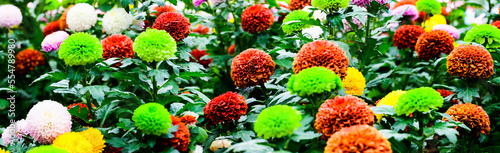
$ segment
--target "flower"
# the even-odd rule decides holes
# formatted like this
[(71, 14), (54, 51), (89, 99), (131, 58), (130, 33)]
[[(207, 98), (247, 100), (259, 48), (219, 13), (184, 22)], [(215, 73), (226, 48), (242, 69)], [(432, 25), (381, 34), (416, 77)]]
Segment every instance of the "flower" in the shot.
[(185, 115), (179, 118), (182, 120), (180, 121), (188, 125), (196, 125), (194, 124), (198, 123), (197, 118), (196, 116), (189, 115)]
[(168, 60), (170, 58), (175, 57), (175, 53), (177, 50), (177, 45), (174, 39), (168, 33), (163, 30), (151, 29), (147, 29), (146, 31), (141, 33), (138, 37), (137, 36), (133, 45), (133, 49), (141, 59), (148, 62)]
[(464, 78), (487, 78), (491, 76), (494, 72), (493, 66), (493, 60), (489, 52), (484, 48), (479, 46), (467, 45), (460, 45), (451, 52), (447, 58), (447, 70), (450, 75), (457, 75)]
[(128, 58), (132, 58), (134, 57), (133, 42), (128, 36), (120, 34), (115, 34), (110, 36), (109, 36), (102, 40), (103, 52), (102, 56), (104, 59), (115, 58), (121, 58), (119, 59)]
[(133, 114), (132, 119), (135, 123), (135, 124), (142, 132), (146, 134), (150, 134), (159, 136), (163, 134), (168, 133), (168, 131), (171, 126), (172, 121), (170, 118), (170, 114), (166, 108), (162, 105), (157, 103), (148, 103), (140, 106), (136, 109), (135, 109)]
[(128, 14), (123, 8), (114, 8), (104, 14), (102, 21), (102, 26), (104, 31), (109, 35), (121, 33), (124, 30), (128, 29), (131, 24), (133, 19), (132, 15)]
[(269, 29), (274, 22), (274, 17), (272, 11), (268, 8), (264, 7), (263, 5), (257, 4), (258, 5), (251, 6), (246, 8), (243, 12), (241, 16), (241, 26), (243, 30), (249, 33), (254, 34)]
[(92, 147), (92, 152), (95, 153), (101, 153), (104, 149), (106, 147), (104, 139), (104, 137), (100, 131), (94, 128), (91, 127), (86, 130), (79, 133), (82, 135), (91, 143)]
[(391, 10), (395, 10), (393, 9), (400, 7), (398, 6), (408, 5), (406, 4), (411, 5), (416, 5), (416, 0), (402, 0), (397, 2), (392, 6)]
[[(190, 62), (196, 62), (202, 65), (206, 68), (208, 68), (210, 63), (211, 63), (213, 59), (209, 58), (211, 59), (200, 59), (205, 56), (209, 56), (211, 54), (207, 53), (206, 54), (206, 50), (201, 50), (201, 51), (197, 49), (193, 49), (191, 53), (192, 57), (190, 57)], [(192, 58), (193, 56), (194, 58), (194, 59)]]
[(316, 39), (320, 38), (321, 34), (322, 34), (324, 33), (320, 26), (312, 26), (311, 27), (303, 29), (302, 30), (302, 34), (307, 37), (310, 38)]
[(68, 26), (66, 22), (67, 21), (67, 17), (68, 11), (75, 5), (71, 5), (73, 6), (70, 6), (66, 9), (62, 15), (59, 20), (60, 20), (60, 29), (64, 30), (68, 28)]
[(206, 0), (193, 0), (193, 3), (195, 7), (197, 7), (201, 5), (202, 3), (208, 1)]
[(242, 115), (245, 115), (247, 111), (247, 105), (243, 96), (240, 95), (235, 92), (227, 92), (212, 99), (203, 109), (204, 115), (206, 120), (209, 125), (215, 125), (219, 123), (226, 124), (232, 123), (234, 119), (234, 121), (238, 121)]
[(419, 11), (422, 11), (428, 14), (430, 13), (433, 14), (441, 14), (441, 4), (436, 0), (419, 0), (416, 2), (416, 6)]
[(45, 65), (46, 63), (45, 59), (42, 53), (36, 50), (32, 49), (24, 49), (17, 54), (15, 58), (15, 64), (14, 62), (15, 71), (18, 75), (19, 74), (23, 75), (30, 71), (32, 71), (38, 66)]
[(331, 92), (334, 90), (338, 90), (342, 89), (342, 85), (340, 77), (330, 70), (326, 68), (322, 67), (311, 67), (313, 68), (308, 68), (294, 75), (289, 79), (288, 83), (287, 88), (292, 94), (296, 94), (302, 97), (316, 93)]
[(235, 51), (235, 44), (232, 44), (228, 49), (228, 54), (230, 55), (234, 55)]
[(97, 14), (95, 11), (94, 7), (86, 3), (80, 3), (75, 5), (69, 9), (67, 15), (66, 19), (66, 23), (71, 30), (79, 32), (80, 31), (84, 31), (89, 29), (96, 24), (97, 20)]
[(23, 119), (9, 125), (3, 132), (1, 138), (3, 141), (4, 146), (6, 146), (13, 143), (12, 139), (13, 137), (22, 138), (24, 134), (25, 135), (28, 135), (27, 122)]
[(61, 29), (60, 26), (60, 20), (56, 20), (56, 21), (51, 22), (45, 26), (44, 30), (43, 31), (44, 37), (45, 37), (54, 32), (56, 32), (62, 30), (64, 31), (64, 29)]
[[(346, 19), (342, 19), (343, 24), (344, 28), (343, 32), (353, 31), (352, 30), (352, 29), (349, 23)], [(354, 18), (352, 18), (352, 22), (356, 25), (357, 25), (357, 29), (359, 29), (363, 27), (363, 25), (358, 19)]]
[(157, 144), (162, 144), (164, 148), (166, 146), (171, 146), (178, 150), (179, 151), (186, 151), (190, 142), (190, 135), (189, 128), (178, 118), (174, 116), (171, 116), (172, 123), (175, 127), (176, 125), (180, 126), (178, 127), (176, 132), (173, 132), (174, 137), (166, 139), (162, 138), (157, 139)]
[(310, 6), (311, 4), (311, 0), (290, 0), (289, 5), (290, 5), (290, 9), (291, 11), (300, 10), (306, 7), (306, 6)]
[(307, 20), (312, 18), (310, 17), (309, 16), (309, 12), (302, 10), (295, 10), (288, 14), (283, 21), (282, 30), (286, 33), (290, 34), (295, 31), (300, 31), (306, 28), (312, 27), (311, 26), (311, 25), (298, 22), (291, 23), (287, 23), (287, 22), (296, 21)]
[[(194, 150), (190, 150), (189, 153), (203, 153), (203, 149), (204, 151), (203, 147), (199, 146), (201, 145), (196, 145)], [(215, 141), (217, 141), (216, 139)]]
[(52, 145), (56, 147), (64, 149), (70, 152), (71, 153), (94, 153), (93, 150), (92, 142), (91, 142), (84, 137), (81, 133), (75, 132), (67, 132), (57, 137), (54, 141)]
[(432, 88), (428, 87), (421, 87), (419, 88), (413, 89), (408, 91), (399, 97), (398, 101), (395, 106), (395, 110), (398, 115), (405, 114), (408, 116), (415, 111), (423, 112), (427, 112), (431, 109), (436, 109), (442, 107), (443, 103), (443, 97), (440, 95), (441, 94)]
[[(366, 8), (368, 5), (369, 7), (372, 0), (352, 0), (351, 3), (360, 7), (362, 7)], [(386, 3), (386, 0), (375, 0), (379, 3), (382, 4), (382, 5)]]
[[(450, 107), (446, 112), (446, 114), (450, 115), (452, 120), (464, 123), (465, 125), (471, 129), (471, 133), (475, 135), (473, 136), (479, 137), (479, 133), (485, 134), (489, 134), (490, 128), (490, 122), (488, 114), (484, 111), (482, 107), (474, 104), (468, 103), (464, 103), (466, 104), (457, 104)], [(447, 121), (449, 120), (443, 117), (443, 121)], [(463, 134), (467, 134), (469, 133), (464, 133), (460, 132)]]
[(373, 112), (367, 104), (361, 99), (357, 97), (349, 95), (344, 96), (339, 96), (332, 99), (327, 100), (322, 104), (317, 113), (315, 122), (314, 126), (317, 132), (323, 134), (321, 138), (326, 139), (336, 132), (344, 128), (362, 124), (373, 125), (374, 121), (374, 116)]
[[(394, 107), (398, 101), (399, 97), (405, 93), (406, 93), (406, 91), (398, 90), (394, 91), (393, 91), (388, 94), (377, 102), (376, 106), (380, 106), (385, 105), (392, 106)], [(386, 116), (382, 114), (375, 114), (375, 115), (379, 122), (380, 122), (383, 116)]]
[(467, 32), (464, 38), (464, 41), (469, 42), (475, 42), (481, 44), (487, 48), (499, 48), (500, 46), (500, 29), (499, 29), (494, 26), (487, 24), (483, 24), (481, 25), (475, 26)]
[[(453, 94), (454, 94), (454, 92), (443, 89), (436, 89), (437, 93), (438, 91), (442, 97), (445, 98)], [(458, 104), (458, 100), (454, 99), (451, 99), (450, 102), (454, 104)]]
[(452, 36), (447, 32), (443, 30), (433, 30), (433, 31), (422, 34), (418, 39), (416, 44), (415, 45), (415, 50), (418, 55), (418, 58), (422, 60), (428, 60), (434, 58), (439, 58), (441, 55), (441, 53), (449, 54), (454, 48), (454, 40)]
[(392, 10), (390, 14), (392, 15), (396, 15), (402, 13), (404, 10), (403, 17), (408, 17), (410, 20), (415, 21), (419, 16), (419, 12), (416, 7), (415, 5), (406, 4), (398, 7), (396, 7)]
[(325, 148), (325, 153), (350, 152), (367, 152), (388, 153), (392, 153), (391, 144), (385, 136), (375, 128), (371, 126), (367, 125), (358, 125), (342, 129), (334, 134), (328, 139), (327, 144)]
[[(88, 111), (89, 111), (88, 106), (87, 108), (86, 104), (82, 103), (74, 103), (67, 106), (67, 108), (68, 112), (71, 108), (78, 106), (79, 106), (79, 113), (81, 113), (81, 109), (83, 108), (87, 110)], [(72, 116), (72, 120), (73, 120), (80, 124), (81, 125), (87, 126), (90, 125), (78, 117), (76, 116)], [(87, 114), (88, 118), (86, 119), (90, 120), (91, 118), (90, 113)]]
[(355, 68), (351, 67), (349, 67), (347, 71), (347, 75), (346, 76), (342, 81), (343, 86), (342, 87), (346, 89), (345, 93), (348, 94), (359, 95), (359, 96), (363, 94), (364, 89), (366, 85), (366, 83), (365, 78), (361, 72)]
[(183, 15), (179, 13), (173, 12), (166, 12), (159, 16), (153, 24), (152, 28), (155, 29), (164, 30), (170, 34), (175, 40), (177, 42), (179, 42), (189, 35), (190, 31), (190, 27), (191, 25), (188, 19)]
[(176, 10), (172, 5), (168, 4), (164, 4), (164, 6), (157, 6), (154, 8), (152, 9), (156, 11), (156, 13), (152, 13), (154, 14), (152, 15), (159, 16), (164, 13), (169, 12), (176, 12)]
[(397, 46), (399, 50), (400, 49), (406, 49), (408, 48), (412, 50), (415, 50), (415, 45), (420, 35), (421, 35), (426, 32), (425, 31), (422, 27), (415, 25), (402, 25), (404, 26), (400, 26), (395, 32), (393, 39), (394, 46)]
[(64, 31), (56, 31), (46, 36), (42, 42), (41, 45), (44, 51), (46, 51), (46, 52), (58, 50), (61, 44), (69, 35), (69, 34)]
[(195, 29), (192, 30), (193, 33), (198, 33), (202, 35), (208, 34), (209, 30), (209, 28), (203, 25), (199, 24), (198, 24)]
[(41, 144), (49, 144), (53, 142), (56, 137), (64, 133), (71, 131), (72, 122), (71, 121), (71, 115), (64, 106), (57, 102), (49, 100), (46, 100), (39, 102), (32, 107), (28, 113), (26, 118), (28, 133), (33, 139)]
[(429, 18), (429, 19), (422, 23), (422, 27), (424, 27), (426, 32), (432, 31), (434, 26), (436, 25), (447, 24), (446, 19), (443, 15), (439, 14), (437, 14), (433, 16)]
[(74, 65), (84, 65), (92, 63), (102, 58), (103, 50), (101, 43), (100, 44), (99, 39), (88, 33), (80, 32), (71, 35), (60, 44), (58, 55), (59, 53), (59, 58), (63, 59), (67, 65), (73, 66)]
[(0, 28), (7, 28), (7, 29), (20, 24), (22, 21), (23, 17), (21, 12), (19, 8), (14, 5), (8, 4), (3, 4), (5, 5), (0, 5)]
[(349, 64), (349, 61), (344, 51), (338, 46), (334, 43), (330, 41), (324, 40), (315, 40), (317, 41), (310, 42), (302, 46), (302, 47), (294, 59), (293, 63), (293, 69), (295, 74), (297, 74), (301, 71), (308, 68), (319, 66), (327, 68), (331, 70), (341, 78), (344, 78), (346, 75), (347, 68)]
[(222, 139), (220, 140), (215, 140), (211, 143), (210, 147), (210, 151), (211, 150), (214, 152), (218, 150), (223, 148), (227, 148), (231, 147), (231, 143), (233, 142), (226, 140), (228, 139)]
[(500, 28), (500, 21), (495, 21), (490, 24), (498, 28), (499, 30)]
[(294, 130), (298, 129), (301, 125), (300, 121), (303, 119), (300, 112), (287, 105), (274, 105), (263, 110), (258, 116), (256, 121), (254, 125), (254, 130), (257, 134), (258, 138), (259, 137), (263, 136), (264, 139), (268, 139), (272, 137), (280, 138), (288, 135), (292, 135)]
[(28, 151), (27, 153), (70, 153), (67, 150), (53, 146), (54, 145), (41, 145), (43, 146), (36, 147)]
[(265, 52), (261, 50), (255, 49), (250, 48), (242, 52), (233, 59), (231, 66), (231, 77), (237, 87), (243, 88), (247, 87), (252, 86), (263, 84), (269, 80), (274, 73), (275, 69), (275, 63), (270, 55)]
[(458, 39), (460, 38), (460, 31), (454, 27), (450, 25), (442, 24), (438, 25), (433, 26), (433, 30), (443, 30), (449, 33), (453, 38)]
[(349, 4), (349, 0), (312, 0), (311, 3), (313, 7), (316, 7), (320, 9), (320, 10), (327, 9), (331, 9), (333, 11), (338, 11), (340, 9), (347, 8), (348, 4)]

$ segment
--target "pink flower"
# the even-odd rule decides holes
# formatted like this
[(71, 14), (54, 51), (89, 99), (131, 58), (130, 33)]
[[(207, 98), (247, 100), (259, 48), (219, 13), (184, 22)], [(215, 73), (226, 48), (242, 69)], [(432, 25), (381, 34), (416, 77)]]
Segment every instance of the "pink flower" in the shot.
[(41, 44), (42, 45), (42, 49), (47, 52), (51, 51), (58, 50), (60, 45), (69, 35), (69, 34), (64, 31), (58, 31), (50, 34), (45, 37)]
[(419, 15), (419, 11), (417, 9), (415, 5), (406, 4), (398, 7), (394, 8), (394, 10), (392, 10), (390, 14), (392, 15), (396, 15), (399, 14), (404, 11), (403, 16), (406, 16), (413, 21), (417, 19), (418, 19)]
[(442, 24), (438, 25), (433, 26), (433, 30), (443, 30), (449, 33), (453, 38), (458, 39), (460, 38), (460, 31), (454, 27), (450, 25)]
[[(342, 19), (343, 24), (344, 26), (344, 30), (342, 31), (347, 32), (352, 30), (352, 29), (349, 23), (346, 19)], [(362, 28), (363, 26), (363, 24), (357, 19), (353, 17), (352, 20), (353, 23), (357, 25), (357, 28)]]
[(201, 6), (200, 5), (204, 2), (206, 2), (206, 0), (194, 0), (193, 3), (195, 7)]
[(71, 116), (66, 107), (57, 102), (49, 100), (44, 100), (34, 105), (28, 113), (26, 120), (28, 124), (27, 130), (30, 136), (34, 138), (34, 140), (42, 144), (51, 144), (56, 137), (64, 133), (71, 131), (72, 122), (71, 120)]
[(6, 145), (10, 143), (12, 143), (12, 139), (14, 136), (18, 138), (22, 138), (23, 136), (28, 134), (27, 129), (27, 122), (23, 119), (22, 119), (13, 124), (9, 125), (3, 132), (1, 137), (3, 141), (3, 144)]
[(10, 28), (14, 26), (19, 25), (22, 21), (22, 14), (19, 8), (15, 6), (10, 4), (5, 4), (7, 5), (0, 5), (0, 28)]

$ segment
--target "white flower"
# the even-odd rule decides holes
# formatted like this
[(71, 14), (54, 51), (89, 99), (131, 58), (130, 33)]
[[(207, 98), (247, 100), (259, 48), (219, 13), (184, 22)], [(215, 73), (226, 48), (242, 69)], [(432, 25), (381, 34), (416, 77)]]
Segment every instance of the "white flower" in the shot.
[(44, 100), (36, 104), (31, 108), (26, 117), (27, 127), (29, 134), (33, 139), (41, 144), (50, 144), (54, 141), (56, 137), (64, 133), (71, 131), (72, 123), (71, 116), (66, 107), (57, 102), (49, 100)]
[[(320, 10), (315, 10), (313, 14), (314, 19), (319, 19), (321, 21), (325, 21), (326, 19), (327, 14), (323, 12)], [(303, 10), (309, 12), (309, 13), (313, 11), (312, 8), (315, 8), (311, 6), (307, 6), (302, 9)]]
[(114, 8), (104, 14), (102, 22), (103, 30), (109, 35), (121, 33), (124, 30), (128, 29), (129, 27), (132, 23), (133, 19), (132, 15), (128, 14), (123, 8)]
[(194, 112), (190, 111), (186, 111), (182, 113), (181, 116), (184, 116), (189, 115), (195, 117), (197, 120), (199, 116), (199, 115)]
[(94, 7), (86, 3), (80, 3), (75, 5), (68, 11), (66, 23), (71, 30), (76, 31), (84, 31), (89, 29), (96, 24), (97, 18), (97, 14), (95, 11)]
[(201, 145), (196, 145), (195, 148), (195, 150), (192, 150), (188, 152), (190, 153), (203, 153), (203, 147), (199, 146)]
[(5, 4), (7, 5), (0, 5), (0, 28), (10, 28), (13, 26), (19, 25), (21, 23), (22, 19), (22, 14), (19, 8), (15, 6), (10, 4)]
[(310, 38), (316, 39), (320, 37), (323, 32), (324, 31), (320, 28), (322, 27), (317, 26), (313, 26), (309, 28), (307, 28), (302, 30), (302, 34), (307, 37)]
[(27, 129), (27, 122), (23, 119), (22, 119), (8, 126), (4, 131), (1, 137), (5, 146), (10, 143), (12, 143), (12, 139), (14, 136), (18, 138), (22, 138), (23, 136), (28, 134)]

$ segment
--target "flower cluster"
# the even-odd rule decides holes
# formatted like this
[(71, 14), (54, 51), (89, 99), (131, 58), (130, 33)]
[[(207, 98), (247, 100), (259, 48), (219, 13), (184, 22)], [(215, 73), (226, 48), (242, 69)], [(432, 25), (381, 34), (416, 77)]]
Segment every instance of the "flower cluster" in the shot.
[(60, 135), (67, 132), (70, 132), (72, 127), (71, 116), (70, 114), (64, 106), (57, 102), (49, 100), (44, 100), (34, 105), (28, 113), (26, 119), (28, 132), (31, 137), (37, 142), (41, 144), (49, 144)]
[(346, 75), (347, 68), (349, 64), (349, 60), (347, 56), (343, 50), (333, 42), (324, 40), (317, 40), (304, 45), (297, 54), (293, 62), (293, 69), (295, 74), (297, 74), (301, 71), (305, 69), (313, 67), (318, 66), (324, 67), (330, 69), (343, 79)]
[(429, 14), (429, 13), (434, 14), (441, 14), (441, 4), (436, 0), (420, 0), (416, 2), (416, 6), (419, 11), (422, 11)]
[(102, 21), (102, 26), (104, 31), (109, 35), (121, 33), (124, 30), (128, 29), (131, 24), (133, 19), (132, 15), (128, 14), (123, 8), (114, 8), (104, 14)]
[[(307, 20), (312, 18), (310, 17), (309, 16), (309, 12), (302, 10), (295, 10), (287, 15), (283, 21), (282, 30), (286, 33), (291, 34), (291, 33), (296, 31), (300, 31), (303, 29), (311, 27), (309, 24), (300, 23), (301, 20)], [(300, 22), (288, 23), (286, 22), (290, 22), (292, 21), (298, 21)]]
[(170, 113), (168, 111), (163, 105), (156, 103), (148, 103), (140, 106), (136, 109), (134, 111), (132, 118), (139, 130), (146, 134), (159, 135), (157, 136), (167, 133), (169, 129), (171, 126), (172, 121), (170, 117)]
[(346, 89), (345, 93), (347, 94), (358, 95), (362, 95), (366, 84), (365, 78), (361, 72), (355, 68), (351, 67), (349, 67), (347, 71), (347, 73), (346, 77), (342, 80), (343, 88)]
[[(365, 8), (369, 6), (371, 5), (369, 4), (373, 1), (371, 0), (352, 0), (351, 3), (360, 7), (365, 7)], [(388, 1), (384, 0), (375, 0), (379, 3), (383, 5), (384, 4)]]
[(59, 58), (63, 59), (67, 65), (73, 66), (74, 65), (84, 65), (92, 63), (97, 60), (102, 58), (103, 50), (102, 46), (98, 38), (88, 33), (79, 32), (71, 35), (62, 42), (59, 48)]
[(329, 9), (335, 11), (337, 11), (344, 8), (348, 8), (347, 7), (349, 3), (349, 0), (312, 0), (311, 3), (313, 7), (316, 7), (322, 10), (325, 9)]
[(23, 75), (30, 71), (32, 71), (38, 66), (45, 65), (46, 63), (45, 59), (42, 53), (36, 50), (32, 49), (26, 49), (21, 51), (16, 55), (15, 60), (14, 66), (15, 68), (15, 73)]
[(67, 9), (66, 9), (62, 15), (59, 20), (60, 20), (60, 27), (63, 31), (64, 30), (68, 29), (68, 26), (66, 22), (67, 20), (67, 15), (69, 11), (74, 5), (69, 6)]
[(464, 38), (464, 41), (469, 42), (475, 42), (483, 45), (488, 48), (496, 48), (500, 47), (500, 29), (494, 26), (487, 24), (483, 24), (481, 25), (475, 26), (467, 32)]
[(467, 78), (487, 78), (491, 76), (494, 72), (493, 66), (493, 60), (489, 52), (484, 48), (479, 46), (467, 45), (460, 45), (451, 52), (447, 58), (447, 70), (450, 75), (456, 75), (460, 77)]
[(290, 0), (289, 5), (290, 5), (290, 9), (291, 11), (300, 10), (307, 6), (310, 6), (311, 4), (311, 0)]
[(47, 52), (52, 51), (58, 50), (61, 44), (65, 39), (69, 37), (69, 34), (64, 31), (57, 31), (50, 34), (45, 37), (41, 44), (43, 50)]
[(94, 7), (86, 3), (80, 3), (75, 5), (68, 10), (67, 11), (66, 23), (68, 26), (68, 28), (74, 31), (81, 32), (79, 31), (84, 31), (89, 29), (96, 24), (97, 20), (97, 14), (95, 11)]
[(436, 109), (442, 107), (443, 103), (443, 97), (440, 95), (441, 94), (432, 88), (428, 87), (421, 87), (419, 88), (413, 89), (408, 91), (399, 97), (398, 101), (395, 106), (395, 110), (398, 115), (406, 114), (406, 116), (408, 116), (412, 113), (416, 111), (422, 112), (426, 112), (430, 110), (431, 109)]
[[(397, 90), (395, 91), (393, 91), (388, 94), (377, 102), (376, 106), (380, 106), (385, 105), (392, 106), (394, 107), (398, 101), (398, 100), (402, 94), (403, 95), (407, 91)], [(374, 114), (380, 123), (381, 120), (384, 115), (382, 114)]]
[(400, 26), (395, 32), (393, 39), (394, 46), (397, 46), (399, 50), (400, 49), (407, 49), (415, 50), (415, 44), (416, 44), (419, 37), (425, 32), (424, 28), (421, 27), (417, 25), (402, 25), (404, 26)]
[(265, 52), (261, 50), (255, 49), (247, 49), (234, 58), (232, 62), (231, 69), (231, 77), (237, 87), (243, 88), (247, 87), (252, 86), (263, 84), (269, 80), (274, 73), (275, 69), (275, 63), (270, 55)]
[(182, 120), (174, 116), (171, 116), (172, 124), (172, 125), (176, 126), (180, 126), (177, 129), (177, 131), (172, 133), (175, 136), (172, 138), (167, 138), (169, 139), (161, 138), (157, 139), (157, 144), (162, 144), (163, 146), (161, 147), (170, 146), (171, 146), (180, 151), (186, 151), (190, 142), (189, 137), (190, 139), (190, 135), (189, 128), (185, 125), (186, 124), (180, 121)]
[(415, 50), (418, 55), (418, 58), (422, 60), (427, 60), (435, 58), (439, 58), (441, 55), (441, 53), (449, 54), (454, 48), (454, 40), (452, 36), (447, 32), (443, 30), (432, 30), (434, 31), (424, 33), (424, 34), (419, 37), (416, 44), (415, 45)]
[[(25, 135), (28, 135), (27, 123), (26, 120), (23, 119), (11, 124), (6, 128), (5, 127), (3, 134), (2, 132), (1, 139), (3, 140), (3, 144), (6, 146), (13, 143), (12, 138), (14, 137), (18, 138), (22, 138), (24, 134)], [(15, 133), (12, 133), (13, 132)]]
[(301, 125), (300, 121), (302, 120), (301, 112), (294, 110), (291, 106), (285, 105), (274, 105), (263, 110), (258, 116), (256, 121), (254, 125), (254, 130), (260, 138), (262, 135), (264, 139), (268, 139), (272, 137), (280, 138), (288, 135), (292, 135), (294, 130), (298, 129)]
[(251, 6), (246, 8), (243, 12), (241, 16), (241, 26), (243, 30), (248, 32), (249, 33), (254, 34), (269, 29), (274, 22), (274, 17), (272, 12), (269, 8), (262, 6), (264, 5), (256, 4), (258, 5)]
[(245, 115), (248, 107), (245, 101), (244, 97), (234, 92), (228, 92), (214, 98), (204, 107), (203, 112), (208, 124), (212, 125), (216, 125), (219, 123), (226, 124), (233, 123), (233, 121), (238, 121), (242, 115)]
[[(484, 134), (488, 134), (490, 130), (490, 122), (488, 114), (484, 111), (482, 107), (474, 104), (466, 103), (464, 104), (458, 104), (454, 105), (447, 110), (446, 114), (450, 115), (452, 120), (464, 123), (465, 125), (471, 129), (471, 133), (478, 137), (480, 133)], [(447, 121), (449, 120), (443, 117), (443, 121)], [(464, 133), (462, 134), (466, 134), (468, 133)]]
[(179, 13), (173, 12), (165, 12), (167, 13), (162, 13), (155, 21), (153, 24), (152, 28), (155, 29), (164, 30), (170, 34), (175, 40), (176, 42), (180, 42), (181, 41), (188, 36), (190, 32), (190, 28), (191, 24), (187, 18), (183, 15)]
[(148, 29), (144, 32), (143, 32), (138, 36), (136, 38), (133, 45), (133, 49), (141, 59), (148, 62), (159, 61), (167, 60), (172, 57), (175, 57), (175, 53), (177, 50), (177, 45), (174, 39), (168, 33), (163, 30), (152, 29)]
[(387, 138), (380, 132), (375, 128), (368, 125), (358, 125), (342, 129), (334, 134), (328, 139), (327, 144), (325, 148), (325, 153), (351, 152), (367, 152), (388, 153), (392, 153), (391, 145)]
[[(196, 62), (202, 65), (206, 68), (208, 68), (210, 63), (214, 60), (210, 58), (211, 59), (201, 59), (202, 57), (210, 55), (211, 54), (206, 53), (206, 50), (201, 50), (201, 51), (197, 49), (195, 49), (191, 51), (191, 53), (192, 57), (190, 57), (190, 62)], [(193, 60), (192, 56), (193, 57), (195, 58)]]
[(296, 94), (303, 97), (317, 93), (330, 92), (334, 90), (340, 90), (342, 87), (342, 85), (340, 77), (330, 70), (326, 68), (322, 67), (311, 67), (313, 68), (308, 68), (294, 75), (289, 79), (288, 83), (287, 88), (292, 94)]
[(0, 5), (0, 28), (10, 28), (14, 26), (19, 25), (22, 21), (23, 17), (21, 12), (19, 8), (14, 5), (8, 4), (3, 4), (5, 5)]

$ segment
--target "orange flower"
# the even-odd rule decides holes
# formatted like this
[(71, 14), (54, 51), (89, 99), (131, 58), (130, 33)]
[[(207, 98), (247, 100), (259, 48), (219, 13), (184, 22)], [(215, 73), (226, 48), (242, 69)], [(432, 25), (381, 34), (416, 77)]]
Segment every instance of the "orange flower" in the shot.
[(155, 9), (156, 13), (152, 13), (153, 15), (158, 16), (159, 16), (164, 13), (169, 12), (176, 12), (175, 8), (172, 5), (166, 4), (162, 7), (163, 6), (158, 6), (153, 9), (154, 11)]
[(209, 125), (216, 125), (219, 123), (226, 124), (233, 123), (233, 121), (239, 120), (241, 116), (246, 114), (248, 107), (243, 96), (240, 95), (235, 92), (227, 92), (212, 99), (203, 109), (204, 115)]
[(206, 54), (206, 50), (201, 50), (201, 51), (197, 49), (193, 49), (195, 50), (192, 50), (191, 55), (195, 58), (194, 60), (191, 56), (190, 58), (190, 62), (196, 62), (202, 65), (206, 68), (208, 68), (210, 63), (211, 63), (213, 59), (204, 59), (202, 60), (201, 58), (206, 55), (211, 55), (207, 53)]
[(394, 6), (390, 9), (392, 10), (400, 6), (408, 4), (411, 5), (416, 5), (416, 1), (414, 0), (402, 0), (394, 4)]
[(197, 121), (195, 116), (189, 115), (185, 115), (181, 117), (180, 116), (181, 121), (185, 124), (189, 125), (193, 125), (199, 122)]
[(264, 5), (256, 4), (258, 5), (251, 6), (246, 8), (243, 12), (241, 16), (241, 25), (243, 30), (248, 32), (249, 33), (254, 34), (269, 29), (274, 22), (274, 17), (272, 12), (269, 8), (262, 6)]
[(191, 25), (188, 19), (183, 15), (179, 13), (173, 12), (165, 12), (160, 15), (153, 24), (152, 28), (155, 29), (164, 30), (167, 32), (178, 42), (182, 41), (183, 39), (189, 35), (190, 31), (190, 27)]
[(339, 96), (332, 99), (326, 100), (320, 107), (316, 116), (316, 120), (314, 126), (317, 132), (323, 134), (321, 138), (325, 139), (329, 138), (333, 134), (343, 128), (361, 124), (374, 125), (374, 114), (368, 105), (361, 99), (357, 97), (349, 95), (343, 97)]
[(68, 25), (66, 24), (67, 14), (70, 8), (71, 8), (75, 5), (72, 5), (68, 7), (62, 15), (59, 20), (60, 20), (60, 29), (64, 30), (68, 28)]
[(495, 21), (492, 23), (490, 24), (498, 28), (499, 30), (500, 28), (500, 21)]
[[(480, 106), (475, 105), (475, 104), (466, 103), (464, 104), (458, 104), (454, 105), (447, 110), (446, 114), (450, 115), (453, 120), (461, 122), (471, 129), (471, 133), (475, 135), (473, 136), (479, 137), (479, 133), (485, 134), (489, 134), (490, 128), (490, 122), (488, 114), (484, 111), (482, 107)], [(465, 131), (459, 129), (459, 131), (462, 135), (469, 134)], [(449, 120), (443, 117), (443, 121), (447, 121)]]
[(228, 49), (228, 54), (230, 55), (234, 55), (235, 53), (235, 44), (232, 44)]
[(348, 74), (346, 74), (349, 64), (348, 58), (343, 50), (333, 42), (324, 40), (318, 40), (306, 44), (302, 47), (296, 56), (293, 62), (293, 69), (295, 74), (297, 74), (301, 71), (307, 68), (318, 66), (324, 67), (329, 69), (335, 72), (339, 76), (343, 79)]
[(400, 49), (404, 49), (408, 48), (412, 50), (415, 50), (415, 45), (420, 35), (421, 35), (426, 32), (425, 31), (424, 28), (421, 27), (416, 25), (405, 25), (401, 26), (396, 30), (394, 34), (393, 39), (394, 46), (397, 46), (399, 50)]
[(447, 58), (447, 67), (449, 75), (457, 75), (464, 78), (487, 78), (491, 76), (494, 72), (493, 67), (493, 60), (489, 52), (484, 48), (479, 46), (467, 45), (460, 45), (454, 49)]
[(231, 77), (237, 87), (243, 88), (247, 87), (252, 86), (263, 84), (269, 80), (274, 73), (275, 69), (275, 63), (272, 59), (270, 55), (265, 52), (261, 50), (255, 49), (248, 49), (238, 55), (233, 59), (231, 67)]
[(416, 44), (415, 45), (415, 50), (418, 55), (418, 58), (422, 60), (428, 60), (434, 58), (439, 58), (441, 55), (441, 53), (449, 54), (454, 48), (454, 38), (447, 32), (443, 30), (432, 30), (434, 31), (424, 33), (424, 34), (419, 37)]
[[(103, 51), (102, 55), (104, 59), (115, 58), (122, 58), (120, 59), (127, 58), (132, 58), (136, 55), (134, 55), (133, 46), (133, 42), (128, 36), (120, 34), (117, 34), (109, 36), (102, 40)], [(116, 63), (115, 66), (121, 65), (121, 63)]]
[(199, 24), (191, 31), (194, 33), (198, 33), (202, 35), (208, 34), (209, 30), (209, 28), (203, 25)]
[(384, 135), (375, 128), (368, 125), (357, 125), (350, 127), (341, 129), (340, 131), (334, 134), (328, 139), (327, 144), (325, 148), (325, 153), (355, 152), (386, 153), (392, 153), (391, 144)]
[[(454, 92), (443, 89), (436, 89), (436, 91), (440, 93), (443, 98), (445, 98), (452, 94), (454, 94)], [(458, 100), (454, 99), (451, 99), (450, 102), (454, 104), (458, 104)]]
[(188, 147), (190, 140), (189, 141), (190, 135), (189, 129), (182, 121), (181, 123), (181, 119), (171, 115), (172, 124), (175, 126), (177, 125), (180, 127), (178, 127), (176, 132), (173, 132), (174, 138), (167, 138), (169, 139), (161, 138), (157, 139), (157, 144), (159, 144), (158, 148), (162, 148), (159, 150), (163, 150), (166, 146), (171, 146), (173, 147), (179, 151), (186, 151)]
[(43, 31), (44, 36), (46, 36), (52, 33), (60, 30), (64, 30), (65, 29), (61, 29), (60, 26), (60, 20), (56, 20), (56, 21), (51, 22), (48, 24), (46, 26)]
[(290, 0), (290, 10), (292, 11), (296, 10), (300, 10), (304, 8), (306, 6), (311, 6), (311, 0)]
[(15, 65), (15, 73), (22, 75), (26, 74), (28, 71), (32, 71), (36, 68), (35, 67), (42, 65), (45, 65), (46, 63), (45, 59), (42, 53), (36, 50), (32, 49), (27, 49), (23, 50), (16, 55), (15, 60), (14, 67)]

